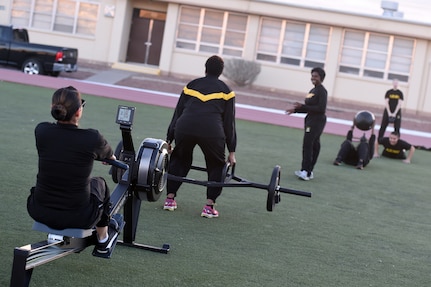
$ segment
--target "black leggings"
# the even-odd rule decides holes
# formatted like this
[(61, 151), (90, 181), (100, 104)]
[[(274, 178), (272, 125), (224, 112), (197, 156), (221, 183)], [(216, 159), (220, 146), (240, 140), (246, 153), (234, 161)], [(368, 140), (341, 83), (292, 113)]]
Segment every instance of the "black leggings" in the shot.
[[(192, 164), (194, 147), (197, 145), (201, 148), (205, 159), (208, 177), (208, 181), (214, 181), (219, 182), (222, 178), (223, 169), (225, 164), (225, 138), (205, 138), (177, 133), (175, 135), (175, 147), (170, 157), (169, 170), (170, 174), (183, 177), (187, 176)], [(222, 187), (207, 187), (207, 198), (215, 201), (222, 191)], [(182, 183), (183, 182), (168, 180), (167, 185), (167, 194), (171, 193), (176, 194)]]

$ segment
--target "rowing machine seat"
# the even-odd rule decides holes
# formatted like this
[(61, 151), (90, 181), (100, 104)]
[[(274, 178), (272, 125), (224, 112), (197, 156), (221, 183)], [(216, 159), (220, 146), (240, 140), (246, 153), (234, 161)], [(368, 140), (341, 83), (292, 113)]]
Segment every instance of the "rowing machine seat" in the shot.
[(35, 230), (51, 234), (60, 235), (70, 237), (79, 238), (83, 238), (91, 236), (93, 233), (94, 229), (86, 229), (72, 228), (62, 229), (62, 230), (50, 228), (50, 227), (42, 223), (35, 221), (33, 225), (32, 229)]

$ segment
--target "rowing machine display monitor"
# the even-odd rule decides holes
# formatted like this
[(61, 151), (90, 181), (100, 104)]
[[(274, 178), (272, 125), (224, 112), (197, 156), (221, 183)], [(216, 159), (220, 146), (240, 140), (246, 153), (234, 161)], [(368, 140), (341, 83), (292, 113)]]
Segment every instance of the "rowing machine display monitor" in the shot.
[(122, 125), (127, 126), (131, 126), (133, 123), (134, 115), (136, 107), (120, 106), (122, 105), (118, 106), (116, 121), (116, 123)]

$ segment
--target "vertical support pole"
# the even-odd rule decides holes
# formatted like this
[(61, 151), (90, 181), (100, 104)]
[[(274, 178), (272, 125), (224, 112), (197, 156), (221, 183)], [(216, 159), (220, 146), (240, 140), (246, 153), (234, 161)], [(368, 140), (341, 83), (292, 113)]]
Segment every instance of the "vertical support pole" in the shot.
[(123, 239), (124, 243), (129, 244), (133, 244), (136, 236), (136, 232), (138, 223), (141, 204), (141, 200), (139, 200), (133, 193), (128, 197), (124, 207), (124, 219), (126, 223), (123, 232)]
[(26, 270), (27, 259), (29, 255), (30, 251), (29, 250), (25, 250), (18, 248), (14, 248), (14, 255), (10, 285), (10, 287), (28, 287), (29, 285), (33, 270), (33, 269)]

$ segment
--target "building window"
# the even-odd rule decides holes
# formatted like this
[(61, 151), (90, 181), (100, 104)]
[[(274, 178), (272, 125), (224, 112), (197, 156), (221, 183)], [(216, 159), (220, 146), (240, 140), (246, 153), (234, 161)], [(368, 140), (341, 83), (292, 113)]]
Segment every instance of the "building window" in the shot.
[(95, 36), (99, 8), (99, 4), (94, 2), (74, 0), (13, 0), (12, 15), (11, 21), (12, 25), (22, 27), (29, 27), (37, 29), (80, 35)]
[(217, 54), (239, 57), (243, 55), (248, 18), (247, 15), (208, 9), (182, 6), (181, 8), (176, 39), (176, 48), (191, 50), (198, 52)]
[(398, 37), (367, 32), (346, 30), (344, 34), (343, 46), (340, 59), (339, 72), (357, 75), (363, 77), (368, 77), (388, 80), (397, 79), (401, 81), (408, 82), (412, 62), (413, 52), (415, 44), (415, 40)]
[(274, 62), (274, 63), (305, 67), (324, 67), (326, 59), (327, 49), (330, 38), (331, 28), (326, 26), (304, 23), (268, 18), (261, 18), (260, 30), (258, 38), (256, 59), (262, 61)]

